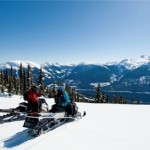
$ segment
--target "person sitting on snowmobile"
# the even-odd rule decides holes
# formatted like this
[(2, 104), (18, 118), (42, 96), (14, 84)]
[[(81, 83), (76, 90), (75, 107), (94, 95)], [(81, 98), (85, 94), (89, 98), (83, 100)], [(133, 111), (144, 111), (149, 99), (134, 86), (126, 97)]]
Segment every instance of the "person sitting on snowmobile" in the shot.
[(29, 89), (28, 96), (28, 100), (29, 106), (32, 112), (39, 112), (40, 111), (39, 108), (40, 110), (40, 105), (41, 105), (38, 96), (39, 98), (42, 94), (43, 93), (39, 91), (38, 88), (39, 87), (33, 86)]
[(54, 112), (61, 111), (65, 110), (68, 115), (72, 115), (72, 117), (74, 113), (73, 111), (73, 107), (71, 103), (71, 101), (67, 92), (65, 91), (64, 86), (58, 86), (57, 91), (54, 97), (55, 103), (52, 107), (52, 110), (51, 108), (50, 112)]

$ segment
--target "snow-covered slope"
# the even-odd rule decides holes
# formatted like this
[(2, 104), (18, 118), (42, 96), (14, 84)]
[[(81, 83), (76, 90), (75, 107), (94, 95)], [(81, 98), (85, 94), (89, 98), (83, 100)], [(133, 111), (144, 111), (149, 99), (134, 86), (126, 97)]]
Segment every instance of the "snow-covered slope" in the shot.
[(32, 67), (35, 67), (39, 69), (40, 69), (41, 65), (37, 63), (30, 61), (29, 61), (15, 60), (14, 61), (10, 61), (5, 63), (3, 63), (0, 65), (1, 69), (3, 65), (4, 68), (11, 68), (11, 66), (16, 67), (15, 69), (19, 69), (21, 63), (23, 64), (21, 65), (25, 68), (28, 68), (26, 67), (30, 64), (32, 69)]
[[(97, 104), (77, 103), (80, 111), (86, 110), (87, 114), (83, 119), (63, 125), (57, 128), (46, 134), (36, 138), (32, 138), (27, 135), (27, 129), (23, 127), (23, 121), (19, 121), (2, 124), (0, 124), (0, 146), (2, 150), (6, 149), (25, 150), (47, 150), (49, 149), (62, 150), (98, 150), (149, 150), (150, 148), (150, 141), (149, 143), (150, 135), (150, 121), (149, 117), (150, 111), (150, 105), (126, 105), (104, 104)], [(23, 101), (22, 97), (14, 96), (11, 98), (6, 98), (0, 97), (0, 108), (6, 108), (13, 107), (17, 106), (19, 102)], [(53, 99), (46, 99), (49, 105), (53, 105)]]
[[(12, 65), (13, 69), (18, 70), (20, 69), (20, 65), (22, 62), (22, 67), (26, 69), (27, 69), (27, 68), (29, 64), (31, 68), (35, 68), (40, 69), (41, 68), (41, 64), (36, 63), (32, 61), (27, 61), (17, 60), (13, 60), (15, 61), (11, 61), (4, 63), (0, 64), (0, 69), (6, 69), (6, 68), (10, 69)], [(44, 68), (43, 71), (44, 73), (48, 73)]]

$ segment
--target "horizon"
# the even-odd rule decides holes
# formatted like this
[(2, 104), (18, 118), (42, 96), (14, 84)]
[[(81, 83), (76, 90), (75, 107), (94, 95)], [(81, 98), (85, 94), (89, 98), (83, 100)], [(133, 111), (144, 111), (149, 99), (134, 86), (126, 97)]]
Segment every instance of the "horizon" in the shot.
[(87, 64), (93, 64), (104, 65), (114, 63), (120, 63), (120, 62), (128, 60), (129, 61), (134, 61), (132, 60), (137, 61), (143, 61), (140, 59), (146, 59), (144, 58), (148, 59), (146, 58), (150, 59), (150, 55), (141, 55), (137, 58), (128, 58), (130, 59), (126, 58), (125, 58), (119, 61), (114, 61), (102, 63), (90, 63), (82, 62), (71, 64), (62, 64), (58, 62), (42, 62), (44, 63), (37, 62), (30, 60), (20, 60), (22, 59), (18, 60), (11, 60), (3, 62), (0, 62), (0, 64), (5, 64), (9, 62), (14, 62), (20, 64), (22, 62), (28, 63), (27, 62), (35, 64), (39, 64), (40, 65), (48, 63), (51, 64), (66, 65), (72, 65)]
[(1, 22), (0, 27), (0, 38), (1, 42), (0, 49), (1, 53), (0, 62), (15, 60), (27, 60), (40, 63), (46, 63), (44, 62), (54, 63), (58, 62), (60, 64), (78, 64), (84, 62), (84, 63), (93, 64), (98, 63), (103, 64), (107, 62), (118, 62), (124, 59), (135, 59), (143, 54), (148, 56), (150, 47), (149, 43), (150, 35), (150, 29), (149, 31), (150, 21), (149, 17), (150, 11), (150, 2), (146, 1), (105, 1), (51, 1), (0, 1), (0, 18)]
[(20, 60), (22, 59), (18, 60), (20, 59), (16, 60), (11, 60), (3, 62), (0, 62), (0, 64), (4, 64), (8, 62), (16, 62), (14, 63), (26, 62), (40, 64), (46, 64), (47, 63), (52, 64), (67, 65), (71, 65), (86, 64), (100, 64), (100, 65), (112, 63), (119, 63), (126, 60), (130, 61), (134, 60), (135, 61), (139, 61), (141, 59), (145, 59), (146, 58), (150, 59), (150, 55), (143, 55), (145, 54), (138, 56), (140, 57), (134, 58), (125, 58), (119, 61), (115, 61), (114, 59), (114, 61), (110, 61), (103, 63), (98, 63), (100, 62), (96, 63), (90, 63), (82, 62), (71, 64), (62, 64), (58, 62), (43, 62), (43, 63), (32, 61), (34, 60)]

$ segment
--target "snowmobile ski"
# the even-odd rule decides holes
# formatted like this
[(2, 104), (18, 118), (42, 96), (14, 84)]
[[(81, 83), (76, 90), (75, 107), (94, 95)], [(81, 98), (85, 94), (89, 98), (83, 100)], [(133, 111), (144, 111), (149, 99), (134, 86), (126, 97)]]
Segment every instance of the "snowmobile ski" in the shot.
[(18, 107), (14, 108), (4, 109), (0, 109), (0, 112), (5, 114), (1, 115), (3, 116), (0, 116), (0, 124), (4, 123), (5, 122), (9, 122), (19, 120), (25, 119), (26, 116), (28, 112), (27, 105), (27, 103), (23, 102), (21, 103), (20, 103)]
[(0, 109), (0, 112), (9, 113), (13, 112), (15, 110), (12, 108), (8, 109)]
[(24, 113), (17, 113), (11, 112), (13, 113), (6, 114), (2, 116), (0, 116), (0, 124), (1, 124), (5, 122), (9, 122), (19, 120), (24, 120), (26, 116), (26, 114)]

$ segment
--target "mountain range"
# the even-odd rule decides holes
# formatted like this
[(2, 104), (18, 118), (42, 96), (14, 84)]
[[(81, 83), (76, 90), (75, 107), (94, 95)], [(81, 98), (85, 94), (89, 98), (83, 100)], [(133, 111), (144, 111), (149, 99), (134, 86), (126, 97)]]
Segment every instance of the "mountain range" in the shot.
[(1, 63), (0, 65), (0, 69), (2, 70), (7, 68), (8, 69), (12, 67), (15, 71), (17, 77), (19, 73), (20, 62), (24, 68), (27, 68), (28, 64), (31, 66), (32, 70), (32, 74), (34, 75), (35, 79), (37, 79), (39, 69), (42, 67), (42, 68), (44, 79), (45, 84), (49, 85), (57, 82), (61, 80), (62, 81), (67, 84), (71, 86), (75, 86), (77, 90), (83, 91), (87, 94), (88, 94), (92, 95), (92, 91), (94, 91), (97, 84), (98, 83), (100, 83), (102, 91), (103, 91), (110, 94), (111, 95), (110, 93), (120, 93), (124, 95), (128, 98), (139, 99), (143, 99), (146, 101), (150, 96), (150, 56), (143, 55), (136, 59), (125, 59), (119, 62), (111, 62), (103, 64), (87, 64), (83, 63), (71, 65), (61, 65), (57, 63), (51, 64), (47, 62), (43, 64), (39, 64), (31, 61), (23, 61), (19, 60), (11, 61), (5, 63)]

